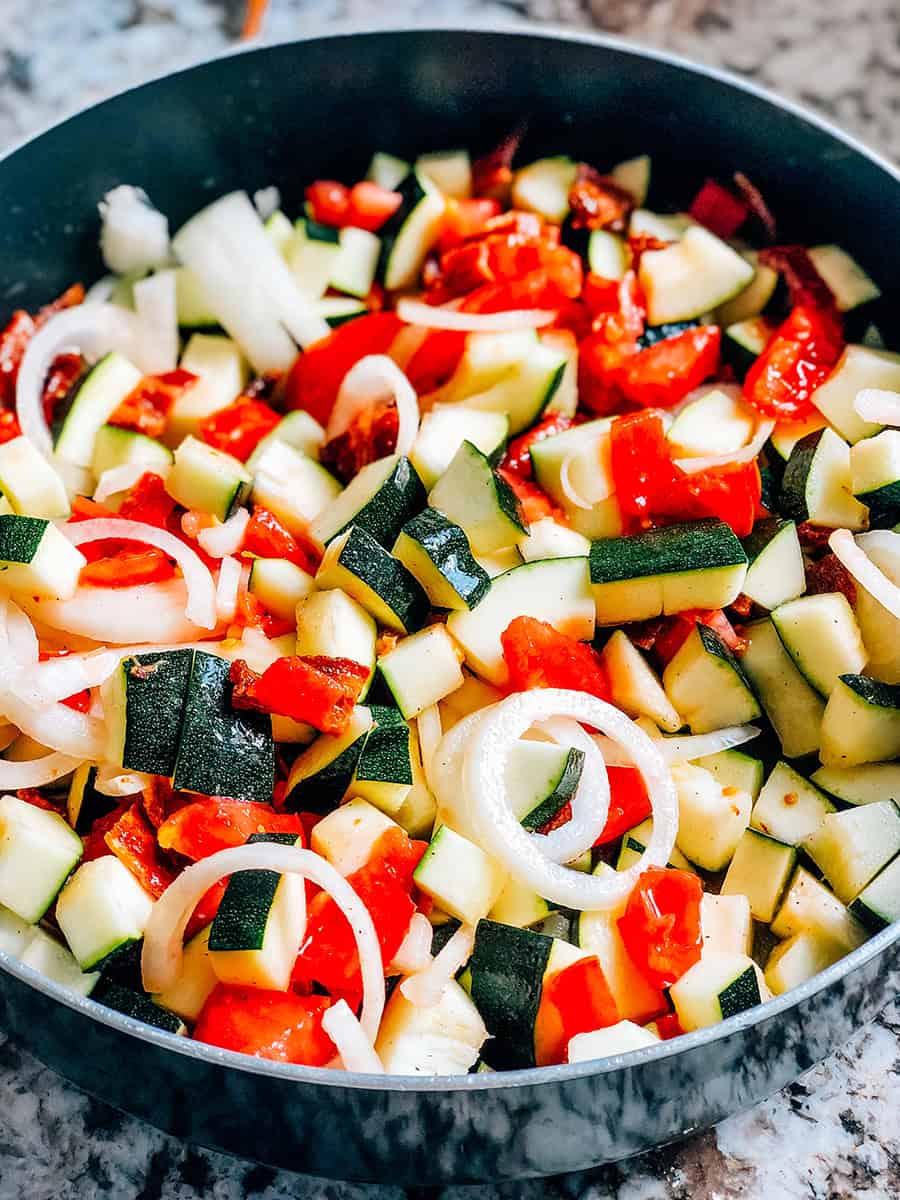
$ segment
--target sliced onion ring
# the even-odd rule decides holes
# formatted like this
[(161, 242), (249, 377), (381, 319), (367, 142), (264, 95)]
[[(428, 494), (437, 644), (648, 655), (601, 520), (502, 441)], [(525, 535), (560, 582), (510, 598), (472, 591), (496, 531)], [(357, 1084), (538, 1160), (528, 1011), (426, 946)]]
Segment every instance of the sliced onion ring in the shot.
[(322, 1018), (322, 1028), (338, 1049), (341, 1063), (345, 1070), (365, 1074), (384, 1074), (384, 1067), (374, 1047), (373, 1040), (367, 1036), (361, 1024), (344, 999), (340, 999), (325, 1011)]
[(556, 311), (535, 309), (509, 311), (493, 313), (469, 313), (443, 307), (431, 306), (420, 301), (404, 298), (397, 303), (396, 314), (402, 321), (425, 328), (463, 332), (502, 332), (541, 328), (553, 323), (557, 315)]
[(237, 609), (239, 588), (241, 582), (242, 564), (236, 557), (226, 556), (221, 561), (216, 589), (216, 611), (217, 619), (224, 622), (229, 622), (234, 619)]
[(82, 760), (55, 751), (40, 758), (25, 762), (14, 762), (0, 759), (0, 790), (9, 791), (25, 788), (37, 788), (52, 782), (74, 771)]
[(414, 912), (407, 932), (390, 965), (388, 973), (407, 975), (424, 970), (432, 961), (431, 949), (433, 933), (432, 925), (421, 912)]
[(574, 861), (592, 847), (606, 825), (609, 813), (610, 793), (609, 779), (605, 761), (596, 744), (576, 720), (555, 717), (542, 723), (541, 728), (559, 745), (572, 747), (581, 751), (584, 756), (582, 775), (571, 803), (571, 818), (558, 828), (547, 834), (531, 836), (539, 840), (541, 850), (546, 857), (557, 864)]
[(328, 441), (345, 432), (356, 415), (381, 401), (392, 401), (397, 408), (398, 426), (395, 453), (405, 455), (409, 453), (419, 428), (420, 414), (416, 393), (404, 372), (387, 355), (368, 355), (357, 362), (344, 377), (326, 431)]
[(94, 783), (95, 790), (101, 794), (112, 797), (122, 797), (137, 794), (148, 788), (151, 784), (152, 777), (146, 774), (135, 772), (126, 772), (120, 767), (106, 764), (98, 767)]
[(697, 473), (723, 466), (738, 465), (753, 461), (760, 453), (774, 430), (776, 422), (770, 419), (759, 420), (752, 438), (746, 445), (735, 451), (714, 455), (681, 458), (675, 459), (675, 465), (688, 474)]
[[(512, 876), (550, 901), (581, 910), (612, 908), (628, 896), (639, 874), (650, 865), (665, 866), (674, 846), (677, 829), (677, 798), (670, 772), (652, 739), (616, 708), (586, 693), (559, 689), (540, 689), (513, 695), (486, 710), (473, 731), (464, 762), (463, 785), (481, 846), (505, 865)], [(533, 724), (562, 714), (610, 734), (625, 747), (643, 776), (651, 802), (654, 829), (640, 860), (626, 871), (599, 876), (584, 874), (549, 861), (541, 852), (538, 841), (529, 836), (516, 819), (507, 802), (504, 768), (511, 744)]]
[[(759, 736), (761, 729), (751, 724), (728, 727), (708, 733), (693, 735), (653, 737), (653, 744), (667, 763), (687, 762), (744, 744)], [(634, 766), (630, 756), (613, 740), (602, 735), (596, 735), (593, 739), (603, 754), (609, 766)]]
[(114, 672), (120, 660), (120, 654), (111, 651), (100, 650), (82, 654), (74, 654), (47, 660), (21, 672), (14, 686), (17, 695), (24, 701), (33, 706), (40, 707), (66, 699), (86, 689), (99, 686)]
[(142, 966), (144, 988), (150, 992), (159, 992), (172, 985), (179, 975), (183, 954), (183, 933), (197, 904), (207, 890), (224, 877), (243, 870), (270, 870), (282, 874), (293, 873), (311, 881), (330, 895), (344, 914), (352, 928), (359, 956), (363, 986), (362, 1029), (374, 1044), (385, 1004), (385, 988), (380, 946), (370, 914), (348, 882), (326, 861), (313, 852), (299, 847), (257, 843), (222, 850), (186, 868), (156, 903), (145, 932)]
[(62, 530), (73, 545), (77, 546), (103, 539), (133, 540), (156, 547), (175, 560), (182, 572), (187, 589), (186, 618), (202, 628), (213, 630), (216, 625), (215, 587), (210, 571), (195, 552), (169, 532), (146, 523), (115, 518), (100, 518), (63, 526)]
[[(829, 538), (829, 546), (841, 563), (857, 582), (863, 588), (896, 619), (900, 620), (900, 589), (883, 572), (857, 543), (852, 533), (846, 529), (833, 530)], [(866, 535), (868, 543), (874, 546), (882, 545), (893, 550), (900, 544), (900, 535), (886, 530), (872, 531)]]
[[(241, 507), (223, 523), (199, 529), (195, 536), (202, 549), (211, 557), (220, 558), (236, 554), (242, 546), (250, 515), (248, 509)], [(184, 517), (181, 524), (184, 530)], [(190, 515), (186, 513), (185, 518)]]
[(900, 426), (900, 392), (891, 391), (873, 388), (863, 388), (857, 394), (854, 401), (854, 408), (856, 412), (863, 420), (882, 425)]
[(450, 938), (438, 954), (427, 967), (405, 979), (400, 985), (400, 990), (408, 1001), (417, 1007), (427, 1008), (438, 1004), (445, 989), (468, 960), (473, 950), (475, 932), (473, 927), (462, 925)]
[(185, 612), (187, 592), (184, 579), (174, 578), (160, 582), (115, 589), (87, 586), (79, 587), (71, 599), (64, 601), (22, 598), (23, 606), (30, 615), (47, 627), (103, 643), (125, 646), (156, 644), (173, 645), (201, 641), (205, 631), (187, 619)]

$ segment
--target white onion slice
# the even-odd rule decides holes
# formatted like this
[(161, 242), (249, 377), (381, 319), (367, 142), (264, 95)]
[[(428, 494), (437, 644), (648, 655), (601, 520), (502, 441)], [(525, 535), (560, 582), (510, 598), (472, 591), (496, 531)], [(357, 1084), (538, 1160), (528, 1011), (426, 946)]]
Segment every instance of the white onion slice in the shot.
[(854, 408), (856, 412), (863, 420), (882, 425), (900, 426), (900, 392), (871, 388), (864, 388), (858, 392), (854, 401)]
[(129, 489), (135, 485), (142, 476), (150, 471), (164, 479), (168, 474), (169, 466), (158, 465), (150, 466), (146, 463), (135, 462), (122, 464), (108, 469), (101, 474), (92, 498), (99, 503), (103, 503), (111, 496)]
[(16, 412), (22, 432), (45, 457), (53, 459), (53, 444), (44, 413), (42, 399), (44, 384), (53, 361), (59, 353), (78, 350), (90, 361), (116, 349), (136, 362), (139, 337), (135, 314), (104, 302), (67, 308), (50, 317), (29, 342), (19, 370), (16, 391)]
[(22, 603), (30, 615), (48, 627), (103, 643), (126, 646), (153, 644), (177, 645), (203, 640), (205, 630), (189, 620), (184, 613), (188, 595), (184, 579), (175, 578), (159, 582), (116, 589), (81, 586), (70, 600), (62, 601), (27, 598)]
[(177, 979), (182, 962), (184, 931), (196, 905), (209, 888), (223, 878), (243, 870), (270, 870), (282, 874), (293, 873), (311, 881), (329, 894), (344, 914), (352, 928), (359, 956), (363, 988), (362, 1028), (372, 1042), (376, 1038), (385, 1002), (384, 977), (380, 946), (370, 914), (350, 885), (328, 862), (311, 851), (293, 846), (258, 843), (222, 850), (193, 864), (184, 870), (156, 903), (145, 932), (142, 960), (143, 983), (146, 991), (157, 992), (167, 989)]
[[(759, 736), (761, 729), (751, 724), (728, 727), (708, 733), (673, 737), (653, 737), (653, 744), (667, 763), (687, 762), (744, 744)], [(611, 739), (597, 734), (593, 739), (603, 754), (609, 766), (633, 766), (634, 762), (628, 754)]]
[(280, 208), (281, 202), (280, 190), (274, 184), (264, 188), (258, 189), (253, 193), (253, 204), (260, 218), (264, 222)]
[(238, 593), (241, 580), (242, 565), (239, 560), (231, 556), (222, 557), (216, 589), (216, 614), (218, 621), (229, 622), (233, 620), (237, 611)]
[(178, 360), (179, 342), (176, 296), (176, 277), (174, 271), (170, 269), (158, 272), (135, 283), (133, 290), (135, 309), (139, 323), (140, 359), (144, 371), (149, 374), (164, 373), (175, 369)]
[(119, 274), (126, 274), (150, 269), (165, 261), (169, 252), (168, 222), (166, 217), (153, 206), (142, 189), (124, 183), (107, 192), (98, 206), (101, 216), (100, 246), (104, 260), (109, 269)]
[(22, 788), (37, 788), (52, 782), (74, 771), (82, 760), (57, 752), (53, 752), (38, 759), (25, 762), (13, 762), (0, 759), (0, 790), (12, 791)]
[(216, 626), (215, 603), (215, 587), (209, 570), (195, 552), (169, 532), (146, 523), (115, 518), (99, 518), (62, 526), (62, 530), (72, 544), (77, 546), (103, 539), (133, 540), (156, 547), (175, 560), (182, 572), (187, 590), (186, 618), (202, 628), (212, 629)]
[(107, 649), (81, 655), (75, 654), (49, 659), (22, 671), (14, 685), (15, 692), (25, 702), (36, 707), (43, 707), (68, 698), (86, 689), (99, 686), (115, 671), (120, 660), (120, 655)]
[(103, 765), (98, 768), (94, 783), (95, 790), (104, 795), (112, 797), (122, 797), (136, 794), (141, 792), (150, 786), (151, 776), (136, 772), (124, 772), (120, 766)]
[[(210, 557), (219, 558), (237, 554), (242, 545), (250, 516), (248, 509), (241, 507), (223, 523), (199, 529), (196, 533), (196, 539), (201, 547)], [(191, 514), (185, 512), (181, 527), (185, 529), (184, 522)]]
[(556, 318), (557, 312), (549, 310), (520, 310), (491, 313), (468, 313), (442, 307), (432, 306), (405, 297), (397, 303), (396, 314), (402, 321), (425, 328), (463, 332), (501, 332), (541, 328), (551, 324)]
[[(839, 560), (860, 586), (896, 619), (900, 619), (900, 589), (883, 572), (856, 542), (852, 533), (845, 529), (837, 529), (829, 536), (829, 546)], [(894, 550), (900, 543), (900, 535), (885, 530), (870, 532), (867, 536), (868, 544), (875, 546), (881, 545)]]
[(463, 925), (454, 933), (431, 963), (423, 970), (406, 978), (400, 985), (400, 990), (408, 1001), (417, 1007), (427, 1008), (438, 1004), (445, 989), (471, 955), (474, 944), (474, 928)]
[[(592, 500), (587, 498), (576, 488), (571, 479), (571, 469), (577, 457), (573, 453), (563, 459), (560, 468), (560, 487), (569, 502), (578, 508), (587, 511), (592, 509), (594, 504), (606, 499), (613, 494), (609, 486), (609, 481), (598, 482), (598, 493)], [(598, 463), (598, 473), (600, 468)]]
[(461, 785), (464, 755), (469, 741), (476, 727), (493, 705), (465, 716), (443, 736), (432, 758), (430, 785), (438, 806), (438, 821), (447, 820), (448, 813), (453, 815), (448, 822), (455, 831), (474, 840), (475, 836), (469, 811), (468, 795)]
[(431, 923), (421, 912), (415, 912), (412, 917), (406, 935), (397, 950), (388, 970), (388, 974), (410, 975), (427, 967), (432, 961), (431, 947), (433, 934)]
[(432, 763), (443, 735), (440, 711), (437, 704), (433, 704), (422, 710), (416, 719), (421, 760), (424, 774), (430, 790), (434, 791), (432, 783)]
[(108, 274), (96, 281), (86, 292), (82, 305), (90, 305), (109, 301), (115, 289), (117, 281), (116, 276), (112, 274)]
[(416, 393), (403, 371), (387, 355), (368, 355), (357, 362), (344, 377), (327, 426), (326, 435), (328, 441), (344, 432), (358, 413), (371, 407), (380, 401), (391, 401), (397, 406), (398, 428), (395, 453), (405, 455), (412, 447), (419, 427), (420, 415)]
[[(487, 709), (474, 729), (464, 760), (463, 784), (482, 847), (502, 862), (516, 879), (550, 901), (583, 910), (612, 908), (628, 896), (639, 874), (650, 865), (665, 866), (674, 845), (678, 820), (677, 798), (671, 774), (654, 741), (620, 711), (600, 699), (581, 692), (558, 689), (536, 689), (530, 692), (515, 694)], [(507, 803), (504, 766), (511, 744), (534, 724), (561, 714), (606, 732), (626, 748), (644, 779), (652, 805), (653, 831), (642, 857), (627, 871), (597, 876), (582, 873), (549, 861), (542, 853), (538, 841), (526, 834)]]
[(2, 690), (0, 694), (0, 714), (34, 740), (54, 750), (75, 757), (80, 761), (87, 759), (97, 760), (102, 758), (106, 743), (105, 731), (101, 722), (90, 715), (78, 712), (60, 703), (53, 704), (40, 708), (33, 708), (9, 690)]
[(429, 330), (416, 325), (405, 325), (396, 336), (390, 345), (387, 352), (389, 357), (404, 371), (409, 363), (428, 337)]
[(39, 645), (36, 633), (29, 617), (13, 602), (8, 601), (6, 628), (8, 639), (8, 652), (13, 663), (18, 666), (27, 666), (37, 663), (39, 658)]
[(698, 457), (678, 458), (674, 464), (687, 474), (697, 473), (719, 467), (746, 463), (752, 461), (759, 455), (774, 429), (776, 424), (774, 420), (766, 419), (758, 422), (753, 438), (743, 447), (735, 451), (721, 454)]
[(367, 1035), (358, 1019), (345, 1000), (341, 999), (326, 1010), (322, 1018), (322, 1027), (337, 1048), (343, 1068), (348, 1071), (366, 1074), (384, 1074), (384, 1067), (374, 1047), (373, 1039)]

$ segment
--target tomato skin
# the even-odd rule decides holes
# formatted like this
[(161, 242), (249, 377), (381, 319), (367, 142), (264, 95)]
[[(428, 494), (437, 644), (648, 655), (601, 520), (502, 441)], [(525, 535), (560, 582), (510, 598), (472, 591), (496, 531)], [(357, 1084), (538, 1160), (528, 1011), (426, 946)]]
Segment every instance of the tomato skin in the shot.
[(501, 206), (497, 201), (491, 198), (458, 199), (448, 198), (442, 220), (437, 248), (440, 255), (469, 239), (482, 233), (488, 221), (500, 214)]
[(534, 1029), (535, 1057), (538, 1066), (555, 1065), (566, 1061), (569, 1041), (576, 1035), (616, 1024), (621, 1019), (616, 1002), (609, 988), (598, 959), (592, 956), (576, 962), (550, 976), (545, 980)]
[(522, 477), (507, 469), (500, 467), (497, 471), (509, 485), (517, 497), (523, 517), (529, 525), (549, 516), (562, 525), (568, 525), (568, 519), (561, 509), (557, 508), (543, 489), (533, 480)]
[(52, 423), (56, 407), (68, 394), (84, 370), (84, 361), (79, 353), (65, 353), (55, 356), (43, 388), (42, 400), (45, 418), (48, 424)]
[(66, 308), (80, 304), (84, 298), (85, 292), (82, 284), (73, 284), (53, 302), (41, 308), (34, 317), (24, 310), (15, 310), (8, 323), (0, 333), (0, 407), (11, 411), (15, 407), (16, 389), (19, 368), (32, 337), (52, 315)]
[(284, 558), (311, 574), (315, 574), (319, 561), (319, 556), (312, 546), (302, 545), (281, 523), (269, 510), (256, 504), (246, 528), (243, 544), (243, 554), (261, 557)]
[(714, 180), (707, 179), (693, 200), (689, 210), (690, 215), (716, 235), (725, 240), (733, 237), (749, 216), (749, 208), (747, 204)]
[(371, 181), (361, 181), (350, 189), (346, 224), (372, 232), (379, 230), (400, 205), (402, 201), (400, 194), (395, 191), (389, 190)]
[(232, 702), (234, 706), (282, 715), (313, 726), (322, 732), (336, 734), (343, 732), (349, 721), (359, 694), (369, 675), (369, 669), (349, 659), (320, 656), (280, 657), (260, 675), (250, 670), (244, 660), (235, 660), (231, 665), (230, 678), (233, 685)]
[(521, 616), (513, 619), (501, 636), (504, 659), (509, 671), (509, 691), (526, 691), (536, 687), (554, 687), (584, 691), (604, 699), (609, 699), (609, 688), (605, 670), (598, 654), (592, 647), (557, 631), (551, 624), (526, 616)]
[[(411, 895), (413, 888), (413, 872), (427, 847), (426, 843), (410, 839), (400, 828), (386, 831), (378, 841), (369, 860), (362, 868), (348, 876), (347, 880), (369, 911), (378, 937), (385, 969), (390, 964), (406, 933), (415, 908)], [(314, 982), (324, 987), (334, 996), (344, 996), (354, 1008), (362, 991), (358, 955), (352, 929), (333, 899), (326, 892), (320, 892), (310, 901), (306, 937), (296, 964), (293, 977), (293, 984), (309, 985)]]
[(843, 339), (832, 315), (803, 303), (795, 307), (751, 366), (744, 381), (743, 394), (748, 403), (767, 416), (787, 420), (800, 420), (816, 412), (811, 397), (816, 388), (824, 382), (843, 352)]
[(220, 850), (241, 845), (254, 833), (292, 833), (303, 837), (303, 824), (295, 814), (279, 813), (266, 804), (234, 800), (222, 797), (209, 797), (189, 803), (176, 811), (160, 826), (157, 836), (161, 847), (178, 853), (194, 861), (204, 858)]
[(187, 942), (214, 920), (223, 899), (229, 880), (224, 878), (212, 886), (199, 901), (185, 929), (185, 942)]
[(311, 208), (312, 220), (325, 225), (340, 226), (346, 222), (350, 201), (350, 189), (340, 182), (331, 180), (317, 180), (306, 189), (305, 196)]
[(193, 1030), (193, 1039), (228, 1050), (270, 1060), (322, 1067), (334, 1057), (335, 1047), (322, 1028), (322, 1017), (332, 1002), (325, 996), (298, 996), (292, 992), (282, 992), (218, 983), (208, 998)]
[(637, 768), (626, 766), (607, 766), (610, 786), (610, 802), (609, 813), (605, 826), (595, 842), (595, 846), (605, 845), (615, 840), (651, 815), (651, 804), (642, 775)]
[(134, 803), (103, 836), (106, 846), (129, 870), (143, 887), (155, 898), (159, 898), (174, 879), (176, 873), (162, 858), (154, 831), (145, 817), (140, 803)]
[(629, 957), (651, 985), (661, 989), (675, 983), (701, 956), (702, 940), (700, 909), (703, 887), (701, 880), (691, 872), (667, 868), (650, 868), (640, 875), (624, 911), (617, 924)]
[(418, 395), (425, 395), (441, 386), (451, 378), (458, 366), (465, 349), (467, 334), (454, 331), (439, 330), (430, 332), (408, 362), (405, 369), (407, 376)]
[(17, 437), (21, 436), (21, 430), (15, 412), (9, 411), (0, 412), (0, 445), (12, 440)]
[(155, 547), (149, 547), (143, 550), (122, 550), (113, 555), (90, 562), (83, 568), (79, 577), (79, 583), (108, 588), (122, 588), (163, 581), (172, 578), (176, 569), (164, 552)]
[(676, 476), (662, 420), (658, 413), (646, 411), (616, 418), (612, 423), (610, 438), (611, 466), (618, 504), (624, 516), (645, 519), (652, 514), (657, 496), (671, 490), (675, 486)]
[(394, 313), (382, 312), (369, 314), (345, 323), (308, 348), (298, 358), (287, 377), (285, 387), (287, 409), (303, 409), (326, 427), (343, 378), (360, 359), (370, 354), (385, 354), (404, 325)]
[(659, 493), (655, 503), (655, 513), (681, 520), (715, 517), (729, 524), (738, 537), (748, 537), (755, 523), (761, 496), (761, 478), (757, 461), (747, 463), (718, 467), (690, 475), (678, 471), (673, 488), (667, 493)]
[(589, 276), (584, 295), (585, 303), (593, 315), (592, 333), (581, 341), (579, 348), (578, 380), (580, 403), (597, 415), (606, 415), (620, 410), (624, 399), (620, 383), (622, 373), (629, 361), (639, 354), (637, 342), (645, 328), (646, 312), (635, 269), (625, 272), (621, 281), (607, 281), (597, 276)]
[(575, 228), (598, 229), (607, 229), (623, 232), (628, 217), (635, 206), (633, 196), (612, 179), (603, 175), (583, 162), (578, 167), (576, 178), (569, 193), (572, 223)]
[(645, 348), (629, 359), (623, 368), (619, 384), (622, 393), (626, 399), (644, 408), (655, 407), (669, 408), (678, 403), (718, 369), (721, 338), (719, 326), (696, 326)]
[[(132, 541), (120, 541), (113, 538), (86, 544), (81, 550), (88, 561), (80, 576), (81, 583), (110, 588), (134, 586), (169, 579), (175, 574), (175, 566), (166, 554), (158, 548)], [(83, 497), (76, 497), (72, 505), (72, 521), (100, 518), (131, 520), (165, 529), (176, 505), (165, 489), (162, 478), (150, 472), (145, 472), (124, 499), (117, 513)]]
[(129, 429), (157, 438), (161, 436), (166, 427), (169, 413), (176, 400), (198, 382), (198, 376), (180, 367), (168, 373), (145, 376), (121, 403), (109, 419), (110, 424)]
[(681, 1026), (676, 1013), (671, 1012), (655, 1018), (655, 1021), (659, 1035), (662, 1040), (669, 1040), (682, 1035), (684, 1031)]
[(281, 419), (280, 415), (263, 401), (250, 397), (242, 397), (229, 406), (210, 415), (201, 422), (198, 435), (204, 442), (245, 462), (263, 439), (278, 425)]

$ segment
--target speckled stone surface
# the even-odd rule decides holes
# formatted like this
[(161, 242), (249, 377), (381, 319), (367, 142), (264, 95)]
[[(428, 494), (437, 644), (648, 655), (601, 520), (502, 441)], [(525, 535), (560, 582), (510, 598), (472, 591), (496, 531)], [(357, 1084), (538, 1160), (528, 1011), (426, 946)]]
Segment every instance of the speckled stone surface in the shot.
[[(443, 1200), (536, 1200), (540, 1197), (591, 1200), (884, 1200), (900, 1195), (900, 1006), (894, 1004), (841, 1051), (771, 1100), (683, 1144), (587, 1176), (477, 1189), (444, 1189)], [(520, 0), (479, 4), (464, 0), (390, 0), (391, 23), (534, 18), (585, 27), (602, 27), (737, 70), (820, 109), (885, 152), (900, 158), (900, 8), (890, 0), (658, 0)], [(402, 1191), (318, 1182), (188, 1148), (80, 1094), (12, 1043), (0, 1039), (0, 1200), (62, 1200), (108, 1196), (129, 1200), (229, 1200), (255, 1196), (267, 1200), (401, 1200)], [(69, 111), (136, 81), (227, 47), (240, 20), (240, 4), (199, 0), (0, 0), (0, 148)], [(265, 36), (280, 39), (352, 22), (375, 22), (385, 0), (272, 0)]]

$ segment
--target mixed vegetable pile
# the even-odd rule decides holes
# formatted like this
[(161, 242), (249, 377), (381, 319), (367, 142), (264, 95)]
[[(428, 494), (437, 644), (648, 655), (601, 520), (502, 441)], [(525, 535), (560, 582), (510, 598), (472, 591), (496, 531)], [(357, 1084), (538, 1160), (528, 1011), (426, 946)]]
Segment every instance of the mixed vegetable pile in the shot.
[(840, 246), (786, 244), (761, 193), (745, 176), (703, 182), (686, 212), (648, 209), (651, 161), (636, 157), (607, 172), (562, 156), (524, 163), (518, 133), (476, 162), (465, 151), (422, 155), (414, 164), (378, 152), (362, 182), (314, 181), (294, 222), (274, 189), (219, 198), (175, 233), (140, 190), (119, 186), (100, 205), (105, 276), (86, 293), (78, 284), (38, 313), (15, 312), (0, 338), (0, 905), (0, 947), (60, 983), (163, 1030), (277, 1061), (400, 1074), (454, 1074), (594, 1059), (706, 1027), (808, 980), (900, 914), (900, 536), (900, 355), (884, 348), (877, 286)]

